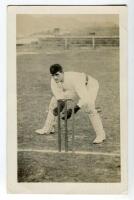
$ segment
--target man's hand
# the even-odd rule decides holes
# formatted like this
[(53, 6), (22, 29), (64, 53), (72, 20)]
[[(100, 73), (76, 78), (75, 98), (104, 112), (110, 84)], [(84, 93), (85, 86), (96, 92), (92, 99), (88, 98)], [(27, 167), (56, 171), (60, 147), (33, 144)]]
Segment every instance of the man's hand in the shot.
[(67, 115), (67, 119), (69, 119), (71, 117), (72, 113), (72, 109), (71, 108), (66, 111), (68, 112), (64, 112), (63, 115), (62, 119), (65, 120), (66, 118), (66, 113)]
[[(72, 113), (72, 109), (71, 108), (67, 110), (67, 119), (69, 119), (71, 117)], [(74, 108), (74, 113), (77, 113), (80, 108), (77, 104)], [(65, 116), (66, 113), (64, 111), (62, 119), (65, 120), (66, 117)]]
[(80, 108), (77, 104), (74, 108), (74, 113), (75, 113), (79, 112), (77, 111), (80, 110)]
[[(65, 102), (61, 100), (58, 100), (59, 105), (59, 109), (61, 113), (65, 105)], [(53, 112), (54, 116), (58, 116), (58, 107), (57, 107), (53, 109)]]

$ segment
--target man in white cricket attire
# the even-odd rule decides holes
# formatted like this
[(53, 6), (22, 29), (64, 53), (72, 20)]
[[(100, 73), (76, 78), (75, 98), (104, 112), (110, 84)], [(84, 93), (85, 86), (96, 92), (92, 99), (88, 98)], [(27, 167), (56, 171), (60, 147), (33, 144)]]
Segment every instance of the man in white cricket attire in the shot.
[[(51, 88), (53, 95), (49, 105), (49, 109), (47, 117), (43, 128), (41, 129), (36, 130), (36, 133), (41, 134), (47, 134), (54, 133), (55, 131), (55, 127), (57, 119), (58, 111), (57, 105), (57, 101), (59, 101), (60, 105), (60, 112), (62, 112), (64, 108), (65, 104), (62, 100), (63, 99), (75, 99), (77, 95), (78, 99), (79, 98), (78, 102), (74, 108), (74, 113), (76, 113), (81, 109), (87, 113), (96, 134), (96, 137), (93, 143), (96, 144), (103, 142), (106, 138), (105, 132), (103, 128), (102, 122), (100, 116), (95, 107), (95, 102), (97, 95), (99, 87), (99, 85), (98, 81), (89, 75), (84, 74), (86, 73), (74, 72), (64, 72), (62, 66), (58, 64), (53, 64), (55, 65), (50, 66), (50, 72), (52, 77), (51, 80)], [(67, 116), (68, 120), (70, 118), (72, 113), (72, 109), (68, 109), (67, 112)], [(65, 119), (64, 116), (63, 119)]]

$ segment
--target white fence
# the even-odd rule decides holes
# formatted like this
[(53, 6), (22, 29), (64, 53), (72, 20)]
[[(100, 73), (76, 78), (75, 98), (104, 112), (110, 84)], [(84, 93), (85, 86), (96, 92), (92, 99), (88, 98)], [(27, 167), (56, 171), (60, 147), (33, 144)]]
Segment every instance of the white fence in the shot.
[(63, 50), (64, 49), (83, 48), (95, 48), (101, 46), (108, 46), (110, 47), (117, 46), (118, 48), (119, 44), (119, 36), (97, 36), (93, 35), (91, 36), (55, 36), (38, 38), (37, 39), (33, 41), (32, 38), (29, 38), (29, 42), (24, 40), (17, 41), (17, 46), (18, 50), (30, 48), (38, 50), (46, 49), (44, 50), (51, 49), (59, 49)]
[(50, 45), (51, 46), (52, 44), (60, 47), (61, 46), (65, 48), (63, 49), (68, 49), (72, 47), (92, 47), (94, 48), (98, 46), (119, 46), (119, 36), (71, 36), (65, 37), (61, 36), (63, 37), (53, 37), (43, 38), (39, 39), (39, 43), (41, 46), (45, 46), (45, 47)]

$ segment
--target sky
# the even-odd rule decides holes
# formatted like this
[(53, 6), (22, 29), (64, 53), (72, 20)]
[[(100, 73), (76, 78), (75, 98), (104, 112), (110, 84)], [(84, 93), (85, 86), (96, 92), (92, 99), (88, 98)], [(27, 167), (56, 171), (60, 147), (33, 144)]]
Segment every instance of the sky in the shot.
[(69, 31), (69, 32), (77, 30), (86, 28), (87, 27), (107, 27), (118, 26), (118, 15), (103, 14), (103, 15), (98, 14), (96, 15), (83, 15), (85, 14), (79, 15), (49, 15), (43, 14), (45, 15), (39, 14), (19, 14), (17, 15), (16, 24), (17, 36), (25, 36), (35, 33), (43, 31), (51, 30), (55, 28), (59, 28), (63, 31)]

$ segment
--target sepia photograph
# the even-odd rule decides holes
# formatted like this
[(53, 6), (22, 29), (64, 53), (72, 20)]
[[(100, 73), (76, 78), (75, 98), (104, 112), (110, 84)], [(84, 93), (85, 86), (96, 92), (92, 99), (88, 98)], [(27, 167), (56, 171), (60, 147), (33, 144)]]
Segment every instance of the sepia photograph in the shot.
[[(125, 91), (122, 96), (122, 89), (123, 83), (119, 81), (123, 80), (126, 86), (125, 71), (127, 66), (121, 67), (121, 51), (123, 50), (120, 17), (120, 12), (112, 7), (105, 7), (79, 6), (57, 6), (55, 11), (55, 7), (48, 6), (41, 12), (36, 12), (36, 6), (25, 11), (26, 6), (18, 6), (15, 12), (14, 30), (15, 38), (12, 43), (15, 41), (13, 55), (12, 59), (15, 64), (12, 74), (15, 79), (12, 85), (11, 96), (15, 98), (14, 105), (10, 104), (11, 110), (15, 110), (16, 119), (14, 125), (16, 132), (14, 135), (16, 142), (13, 153), (16, 157), (15, 163), (16, 183), (21, 184), (25, 183), (48, 184), (55, 183), (70, 184), (83, 183), (88, 184), (105, 184), (119, 184), (117, 187), (122, 184), (122, 180), (125, 180), (125, 185), (123, 189), (127, 191), (126, 182), (127, 177), (126, 172), (124, 154), (126, 157), (127, 139), (127, 127), (123, 118), (125, 106)], [(11, 139), (10, 132), (11, 130), (8, 126), (8, 143), (11, 149)], [(123, 6), (119, 9), (125, 13), (127, 7)], [(102, 189), (103, 193), (110, 193), (108, 189)], [(111, 185), (111, 193), (115, 193), (114, 192)], [(93, 193), (95, 193), (95, 185), (94, 186)], [(123, 191), (119, 189), (116, 193)], [(121, 154), (124, 149), (125, 153)]]

